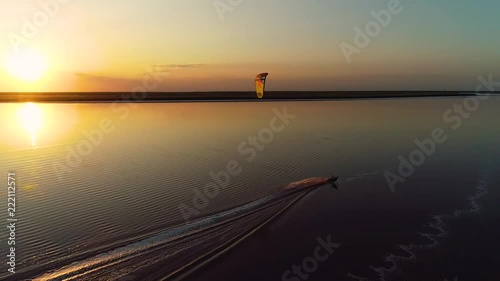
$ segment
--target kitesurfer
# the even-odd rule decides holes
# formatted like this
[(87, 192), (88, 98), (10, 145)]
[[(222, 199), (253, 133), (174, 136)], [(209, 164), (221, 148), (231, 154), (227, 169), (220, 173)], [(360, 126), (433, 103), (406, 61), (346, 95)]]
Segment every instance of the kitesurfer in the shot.
[(337, 189), (338, 189), (337, 185), (335, 183), (338, 179), (340, 177), (336, 176), (333, 176), (333, 175), (329, 178), (328, 178), (327, 182), (331, 184), (332, 186), (333, 187)]

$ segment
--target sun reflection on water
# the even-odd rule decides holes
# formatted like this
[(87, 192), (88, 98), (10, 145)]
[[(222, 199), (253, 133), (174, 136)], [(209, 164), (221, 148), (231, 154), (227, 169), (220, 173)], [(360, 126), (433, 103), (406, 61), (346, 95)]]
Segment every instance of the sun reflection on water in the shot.
[(31, 140), (31, 145), (33, 149), (37, 149), (37, 134), (43, 125), (43, 121), (44, 115), (43, 110), (36, 104), (28, 101), (25, 105), (18, 109), (17, 114), (19, 125), (29, 133)]
[(27, 149), (41, 152), (41, 148), (46, 148), (79, 141), (82, 137), (81, 130), (84, 128), (91, 127), (92, 123), (89, 124), (95, 116), (91, 113), (87, 114), (83, 122), (79, 117), (80, 112), (78, 105), (70, 104), (57, 104), (26, 102), (21, 103), (14, 103), (0, 104), (0, 118), (2, 129), (0, 132), (0, 153), (10, 151)]

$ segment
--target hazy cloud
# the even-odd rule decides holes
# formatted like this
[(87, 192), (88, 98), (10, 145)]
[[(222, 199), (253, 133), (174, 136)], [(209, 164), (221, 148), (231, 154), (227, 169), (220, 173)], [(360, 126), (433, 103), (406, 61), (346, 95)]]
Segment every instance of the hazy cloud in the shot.
[(72, 74), (78, 78), (80, 78), (102, 80), (124, 80), (120, 78), (116, 78), (105, 76), (90, 73), (76, 72)]
[(152, 73), (160, 73), (176, 71), (189, 69), (198, 68), (202, 68), (206, 66), (203, 64), (157, 64), (155, 65), (150, 65), (149, 68)]
[(82, 91), (121, 91), (131, 89), (135, 86), (141, 83), (140, 79), (127, 78), (113, 77), (90, 73), (76, 72), (73, 73), (74, 81), (74, 86), (77, 90)]

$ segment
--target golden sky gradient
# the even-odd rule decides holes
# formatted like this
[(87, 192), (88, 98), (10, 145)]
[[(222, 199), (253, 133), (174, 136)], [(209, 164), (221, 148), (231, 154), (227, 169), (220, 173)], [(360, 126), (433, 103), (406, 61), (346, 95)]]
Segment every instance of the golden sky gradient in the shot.
[[(481, 74), (499, 72), (500, 54), (495, 46), (500, 45), (500, 39), (492, 33), (495, 25), (500, 26), (498, 17), (488, 17), (499, 5), (496, 1), (482, 6), (464, 1), (453, 2), (453, 6), (433, 1), (402, 2), (402, 13), (392, 16), (392, 21), (358, 54), (353, 55), (351, 63), (346, 62), (345, 55), (339, 47), (342, 43), (354, 44), (355, 28), (364, 26), (374, 19), (371, 12), (386, 9), (388, 1), (375, 1), (368, 3), (347, 0), (310, 2), (297, 0), (271, 2), (262, 0), (246, 1), (222, 11), (210, 0), (162, 1), (158, 0), (132, 1), (25, 0), (8, 2), (0, 13), (0, 62), (0, 91), (128, 91), (139, 83), (151, 71), (163, 81), (154, 91), (191, 91), (252, 90), (255, 73), (269, 72), (268, 90), (374, 90), (423, 89), (447, 90), (472, 88), (476, 77)], [(422, 12), (426, 12), (426, 22), (421, 21)]]

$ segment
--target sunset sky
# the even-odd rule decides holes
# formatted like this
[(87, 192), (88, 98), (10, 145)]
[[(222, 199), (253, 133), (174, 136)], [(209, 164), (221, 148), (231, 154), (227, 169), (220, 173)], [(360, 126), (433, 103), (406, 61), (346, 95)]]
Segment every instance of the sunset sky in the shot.
[[(355, 26), (364, 29), (366, 24), (374, 19), (370, 12), (386, 9), (389, 1), (333, 0), (242, 0), (240, 4), (223, 13), (217, 11), (216, 4), (232, 2), (227, 0), (86, 0), (65, 0), (66, 4), (60, 4), (54, 0), (0, 0), (0, 39), (0, 91), (128, 91), (138, 84), (149, 71), (155, 70), (155, 75), (162, 77), (163, 82), (155, 91), (184, 91), (253, 90), (253, 79), (258, 72), (270, 72), (268, 90), (441, 90), (474, 89), (477, 76), (492, 73), (500, 76), (500, 2), (495, 0), (412, 0), (401, 0), (401, 13), (392, 15), (391, 20), (361, 53), (352, 55), (352, 63), (347, 62), (339, 46), (343, 41), (354, 46)], [(45, 24), (38, 24), (33, 31), (27, 22), (43, 22), (46, 12), (39, 3), (56, 3)]]

